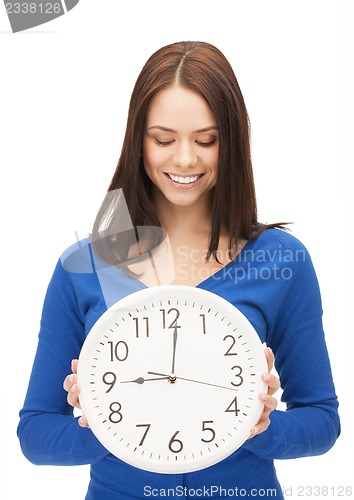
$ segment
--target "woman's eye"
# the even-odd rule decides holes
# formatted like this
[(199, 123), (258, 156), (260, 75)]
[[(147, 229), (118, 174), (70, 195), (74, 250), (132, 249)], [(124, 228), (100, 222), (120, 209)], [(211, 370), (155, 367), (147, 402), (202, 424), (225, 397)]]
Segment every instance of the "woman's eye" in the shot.
[(156, 144), (158, 144), (160, 146), (168, 146), (174, 142), (173, 140), (169, 141), (163, 141), (156, 139), (155, 140)]
[(200, 146), (205, 147), (209, 147), (216, 143), (217, 139), (214, 139), (210, 141), (196, 141), (196, 143)]

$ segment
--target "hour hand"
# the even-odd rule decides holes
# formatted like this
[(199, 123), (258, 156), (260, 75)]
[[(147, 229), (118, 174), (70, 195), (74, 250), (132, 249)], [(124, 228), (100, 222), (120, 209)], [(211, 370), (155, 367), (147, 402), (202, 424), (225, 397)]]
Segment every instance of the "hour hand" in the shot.
[(125, 381), (121, 381), (120, 383), (136, 383), (141, 385), (142, 384), (146, 382), (160, 380), (165, 380), (169, 378), (168, 376), (162, 376), (160, 377), (148, 378), (138, 377), (137, 379)]

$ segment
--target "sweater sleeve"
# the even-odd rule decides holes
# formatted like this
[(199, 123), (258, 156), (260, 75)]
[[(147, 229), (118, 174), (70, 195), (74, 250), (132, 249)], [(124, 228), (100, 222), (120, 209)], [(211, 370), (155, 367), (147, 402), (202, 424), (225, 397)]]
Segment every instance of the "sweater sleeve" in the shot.
[(286, 404), (286, 411), (275, 410), (270, 414), (271, 424), (265, 432), (247, 441), (244, 447), (260, 457), (268, 459), (286, 459), (323, 454), (333, 446), (340, 432), (337, 398), (335, 392), (322, 324), (322, 308), (319, 288), (315, 272), (308, 251), (303, 249), (304, 259), (295, 259), (291, 267), (291, 277), (278, 304), (275, 315), (269, 320), (268, 327), (267, 343), (272, 349), (275, 355), (275, 364), (283, 390), (282, 399)]
[[(78, 357), (85, 335), (83, 309), (79, 307), (74, 291), (73, 285), (67, 273), (59, 262), (55, 270), (47, 291), (44, 303), (37, 349), (24, 406), (20, 413), (20, 421), (18, 427), (18, 434), (23, 453), (32, 463), (40, 465), (79, 465), (98, 462), (109, 453), (99, 442), (89, 429), (81, 428), (73, 414), (73, 409), (67, 402), (67, 394), (63, 387), (64, 378), (70, 373), (71, 360)], [(95, 279), (93, 274), (88, 277), (88, 281)]]

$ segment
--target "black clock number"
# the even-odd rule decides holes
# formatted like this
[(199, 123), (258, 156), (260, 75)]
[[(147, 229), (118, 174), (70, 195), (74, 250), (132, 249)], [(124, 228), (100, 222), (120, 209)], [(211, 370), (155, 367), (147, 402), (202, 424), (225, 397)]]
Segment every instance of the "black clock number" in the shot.
[(176, 438), (177, 434), (181, 431), (176, 431), (169, 442), (169, 444), (168, 446), (171, 452), (176, 453), (177, 453), (181, 452), (183, 448), (183, 444), (182, 441)]
[(112, 362), (116, 359), (116, 360), (121, 361), (125, 361), (127, 358), (129, 353), (129, 349), (127, 344), (123, 341), (119, 341), (116, 343), (109, 341), (108, 343), (110, 346), (110, 358)]
[(214, 440), (216, 435), (216, 434), (213, 428), (205, 426), (207, 425), (205, 424), (211, 424), (214, 422), (212, 421), (203, 421), (202, 424), (202, 431), (208, 431), (211, 433), (211, 437), (209, 439), (201, 438), (201, 441), (208, 443)]
[(232, 350), (235, 345), (236, 341), (235, 337), (232, 335), (226, 335), (223, 339), (223, 341), (226, 341), (227, 339), (231, 339), (231, 344), (227, 351), (225, 352), (224, 356), (230, 356), (237, 355), (237, 352), (233, 352)]
[(111, 423), (116, 424), (120, 422), (123, 418), (123, 416), (121, 412), (122, 407), (120, 403), (118, 402), (112, 402), (109, 408), (111, 411), (110, 415), (108, 417)]
[(232, 401), (225, 411), (226, 412), (232, 413), (236, 416), (238, 416), (239, 411), (240, 411), (237, 404), (237, 395)]
[(237, 381), (237, 383), (235, 382), (231, 382), (232, 385), (236, 387), (237, 387), (241, 386), (244, 380), (242, 376), (241, 377), (242, 372), (242, 368), (240, 366), (236, 365), (231, 368), (231, 370), (236, 370), (235, 377)]
[(202, 326), (203, 334), (206, 334), (206, 327), (205, 314), (200, 314), (199, 316), (201, 317), (202, 321)]
[[(179, 310), (175, 308), (172, 308), (167, 311), (167, 314), (165, 309), (159, 309), (162, 313), (162, 319), (163, 329), (169, 328), (168, 329), (180, 328), (180, 327), (177, 323), (178, 317), (179, 319), (180, 314)], [(166, 315), (171, 315), (172, 318), (174, 313), (174, 318), (170, 324), (170, 325), (166, 327), (166, 319), (167, 319)]]
[[(138, 338), (140, 333), (139, 318), (135, 317), (132, 317), (133, 321), (135, 321), (135, 327), (136, 337)], [(145, 336), (148, 337), (149, 337), (149, 317), (143, 317), (142, 319), (145, 323)]]
[(142, 446), (149, 430), (151, 426), (151, 424), (137, 424), (136, 427), (146, 427), (146, 429), (142, 437), (142, 438), (139, 443), (139, 446)]
[(110, 392), (114, 386), (116, 382), (117, 378), (114, 372), (107, 372), (103, 375), (102, 379), (105, 384), (111, 386), (107, 389), (106, 393)]

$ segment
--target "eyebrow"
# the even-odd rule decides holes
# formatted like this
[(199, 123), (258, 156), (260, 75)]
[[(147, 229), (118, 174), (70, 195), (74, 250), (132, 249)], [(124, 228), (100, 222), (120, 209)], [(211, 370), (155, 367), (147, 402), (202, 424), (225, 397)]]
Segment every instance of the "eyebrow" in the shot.
[[(175, 130), (164, 126), (159, 125), (155, 125), (150, 127), (146, 130), (156, 129), (164, 131), (174, 133), (178, 133)], [(193, 131), (192, 133), (200, 133), (207, 132), (213, 130), (218, 130), (218, 127), (216, 126), (211, 126), (207, 127)]]

